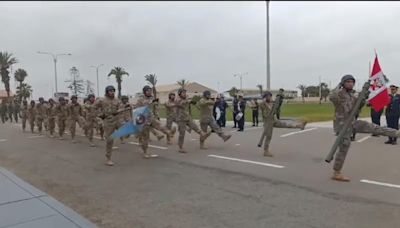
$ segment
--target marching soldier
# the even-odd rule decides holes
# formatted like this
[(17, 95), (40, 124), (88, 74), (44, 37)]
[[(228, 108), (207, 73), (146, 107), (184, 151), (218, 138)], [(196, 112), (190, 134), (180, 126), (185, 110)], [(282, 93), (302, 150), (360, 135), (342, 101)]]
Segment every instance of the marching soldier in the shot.
[(177, 115), (176, 117), (178, 125), (179, 137), (178, 141), (179, 151), (181, 153), (187, 153), (187, 152), (183, 147), (184, 140), (186, 128), (187, 126), (191, 129), (193, 130), (200, 135), (200, 141), (204, 141), (211, 133), (207, 133), (200, 130), (198, 126), (194, 123), (189, 113), (189, 106), (192, 101), (188, 99), (187, 98), (186, 94), (186, 90), (182, 88), (178, 90), (178, 98), (176, 101)]
[(253, 126), (258, 126), (259, 120), (258, 121), (259, 111), (259, 105), (257, 101), (257, 98), (255, 98), (251, 101), (250, 106), (250, 107), (252, 111), (252, 117), (253, 125), (251, 126), (255, 127)]
[[(175, 121), (176, 124), (176, 110), (175, 97), (175, 93), (170, 93), (168, 96), (168, 100), (165, 104), (166, 112), (166, 128), (170, 130), (172, 130), (172, 125)], [(167, 144), (170, 145), (172, 144), (171, 139), (170, 137), (167, 137)]]
[[(105, 140), (104, 135), (104, 126), (103, 121), (98, 115), (96, 119), (97, 120), (96, 131), (97, 134), (100, 135), (100, 140), (103, 141)], [(101, 107), (97, 107), (98, 109), (98, 113), (103, 113), (103, 111)], [(97, 97), (95, 100), (95, 103), (101, 98)]]
[(15, 100), (14, 101), (14, 114), (13, 112), (14, 116), (14, 119), (17, 124), (18, 122), (18, 116), (20, 116), (20, 106), (21, 104)]
[[(200, 112), (200, 127), (203, 132), (207, 132), (208, 125), (211, 129), (213, 133), (214, 132), (218, 134), (218, 136), (222, 138), (224, 142), (225, 142), (231, 138), (231, 135), (226, 135), (218, 125), (212, 114), (212, 110), (215, 102), (211, 99), (211, 95), (210, 91), (207, 90), (203, 92), (203, 96), (200, 100), (199, 102)], [(207, 149), (204, 144), (206, 139), (207, 138), (203, 138), (203, 140), (200, 140), (200, 149)]]
[(7, 121), (8, 117), (7, 119), (7, 107), (6, 100), (7, 99), (3, 98), (0, 106), (0, 111), (1, 119), (3, 124)]
[(143, 94), (139, 99), (137, 102), (136, 107), (149, 106), (150, 110), (150, 113), (149, 118), (146, 122), (144, 127), (143, 130), (139, 136), (139, 140), (142, 147), (143, 152), (143, 156), (144, 158), (148, 158), (157, 157), (157, 155), (153, 155), (151, 154), (147, 151), (148, 147), (149, 138), (151, 129), (154, 128), (160, 131), (168, 136), (168, 137), (173, 138), (174, 134), (175, 134), (176, 128), (174, 128), (170, 130), (163, 126), (161, 126), (161, 123), (155, 118), (154, 113), (154, 103), (158, 101), (154, 100), (153, 101), (152, 93), (152, 89), (151, 87), (147, 85), (143, 87)]
[(7, 112), (8, 110), (8, 116), (10, 120), (11, 124), (13, 121), (14, 105), (11, 99), (10, 99), (8, 103)]
[(70, 123), (70, 131), (71, 135), (72, 143), (77, 143), (76, 139), (75, 141), (76, 126), (77, 122), (80, 127), (84, 126), (83, 125), (83, 121), (82, 118), (83, 113), (82, 111), (82, 107), (77, 101), (77, 97), (78, 96), (75, 95), (71, 96), (71, 103), (68, 108), (68, 114)]
[[(129, 103), (129, 99), (128, 96), (121, 96), (121, 102), (120, 109), (126, 109), (126, 111), (123, 111), (120, 116), (120, 118), (121, 126), (128, 122), (132, 120), (132, 112), (133, 106)], [(124, 141), (124, 137), (121, 137), (120, 139), (122, 144), (126, 143)], [(125, 137), (127, 140), (129, 137), (129, 135)]]
[(21, 114), (22, 128), (25, 133), (27, 119), (29, 114), (28, 113), (28, 102), (25, 100), (23, 100), (23, 103), (21, 109)]
[(44, 102), (44, 98), (42, 97), (39, 98), (39, 103), (36, 105), (35, 110), (35, 114), (36, 122), (38, 129), (39, 135), (43, 134), (42, 133), (43, 123), (46, 118), (47, 108)]
[(63, 137), (65, 129), (67, 124), (68, 112), (68, 108), (66, 100), (64, 97), (60, 97), (59, 99), (59, 103), (56, 107), (57, 118), (58, 122), (57, 123), (59, 131), (59, 139), (63, 141)]
[(97, 119), (98, 111), (95, 105), (95, 95), (93, 94), (89, 94), (88, 97), (87, 101), (84, 105), (84, 110), (86, 122), (85, 127), (86, 136), (87, 136), (91, 147), (94, 147), (95, 145), (93, 142), (94, 129), (96, 126), (98, 121)]
[[(298, 123), (293, 123), (292, 121), (278, 120), (276, 117), (276, 112), (274, 115), (273, 110), (274, 112), (273, 107), (274, 103), (272, 101), (272, 93), (268, 91), (263, 95), (263, 101), (260, 105), (260, 107), (262, 114), (264, 125), (264, 132), (265, 136), (264, 147), (264, 156), (273, 157), (273, 154), (270, 152), (269, 147), (272, 137), (273, 132), (273, 128), (298, 128), (302, 130), (305, 128), (306, 122), (304, 121), (294, 121)], [(259, 144), (258, 146), (260, 147), (263, 145)]]
[(57, 114), (57, 110), (55, 102), (51, 97), (49, 100), (49, 105), (47, 111), (47, 115), (48, 127), (50, 135), (50, 138), (54, 138), (55, 124)]
[(30, 105), (30, 107), (28, 109), (28, 114), (29, 122), (31, 130), (31, 133), (34, 133), (34, 129), (36, 116), (35, 117), (36, 113), (36, 109), (35, 111), (36, 108), (35, 105), (36, 105), (34, 100), (31, 100)]
[[(400, 108), (400, 95), (398, 94), (397, 93), (398, 87), (394, 85), (390, 85), (391, 95), (390, 93), (391, 100), (390, 104), (386, 107), (385, 114), (386, 115), (387, 127), (393, 128), (394, 129), (399, 130), (399, 126)], [(397, 143), (397, 137), (389, 137), (385, 144), (389, 144), (396, 145)]]
[[(334, 172), (332, 178), (334, 180), (339, 181), (343, 181), (347, 182), (351, 180), (350, 179), (342, 175), (341, 171), (348, 151), (350, 147), (351, 142), (350, 138), (351, 138), (353, 129), (360, 133), (370, 133), (378, 135), (382, 135), (390, 137), (397, 137), (400, 135), (400, 131), (390, 128), (385, 127), (381, 127), (375, 124), (360, 120), (353, 119), (351, 124), (354, 127), (346, 129), (346, 133), (343, 137), (339, 146), (339, 150), (335, 156), (335, 160), (333, 168)], [(356, 102), (357, 98), (354, 96), (353, 89), (355, 82), (355, 78), (351, 75), (346, 75), (342, 77), (340, 84), (336, 88), (332, 90), (329, 97), (330, 101), (334, 104), (335, 110), (335, 130), (339, 133), (345, 121), (349, 116)]]
[(95, 102), (95, 107), (102, 112), (101, 116), (103, 120), (106, 142), (106, 165), (113, 166), (114, 164), (111, 159), (112, 153), (112, 149), (114, 141), (111, 137), (112, 133), (120, 127), (120, 122), (118, 113), (122, 111), (118, 109), (121, 105), (121, 101), (115, 98), (115, 87), (110, 85), (105, 88), (105, 95), (104, 99), (99, 100)]

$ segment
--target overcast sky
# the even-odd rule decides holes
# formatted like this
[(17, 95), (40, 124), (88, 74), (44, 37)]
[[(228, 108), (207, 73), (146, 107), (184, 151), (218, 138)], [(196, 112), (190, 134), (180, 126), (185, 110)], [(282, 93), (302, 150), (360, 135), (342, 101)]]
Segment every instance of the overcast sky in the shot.
[[(100, 85), (100, 94), (104, 94), (104, 87), (109, 84), (116, 85), (114, 78), (107, 79), (107, 75), (114, 66), (120, 66), (130, 73), (130, 77), (125, 77), (122, 85), (124, 94), (135, 94), (145, 85), (144, 75), (154, 73), (158, 76), (159, 84), (168, 84), (184, 78), (190, 81), (195, 81), (220, 91), (227, 90), (233, 86), (240, 87), (239, 78), (234, 78), (232, 74), (249, 72), (243, 78), (243, 88), (255, 88), (257, 84), (266, 84), (266, 2), (258, 2), (0, 2), (0, 26), (2, 30), (0, 37), (0, 50), (13, 53), (20, 61), (12, 69), (22, 68), (28, 71), (27, 82), (33, 86), (35, 99), (41, 96), (49, 97), (54, 89), (54, 65), (50, 56), (36, 54), (37, 50), (56, 53), (71, 52), (72, 56), (60, 56), (58, 64), (58, 91), (68, 91), (65, 81), (70, 78), (69, 69), (73, 66), (77, 67), (83, 78), (96, 82), (95, 70), (90, 65), (105, 64), (99, 69)], [(326, 82), (334, 86), (343, 74), (350, 73), (360, 79), (368, 77), (368, 63), (373, 61), (375, 47), (378, 53), (383, 71), (393, 83), (400, 84), (400, 70), (397, 63), (400, 52), (400, 2), (270, 2), (271, 88), (295, 89), (298, 84), (317, 84), (319, 75)]]

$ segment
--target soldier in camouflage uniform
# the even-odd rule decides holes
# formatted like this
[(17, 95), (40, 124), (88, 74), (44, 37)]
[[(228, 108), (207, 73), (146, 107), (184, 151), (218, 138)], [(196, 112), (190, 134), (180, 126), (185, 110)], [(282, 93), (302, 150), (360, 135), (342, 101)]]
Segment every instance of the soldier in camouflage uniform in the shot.
[(152, 92), (152, 88), (149, 86), (144, 86), (142, 90), (143, 91), (143, 95), (139, 98), (137, 102), (136, 107), (148, 106), (150, 110), (150, 114), (148, 119), (145, 124), (143, 129), (139, 136), (139, 141), (141, 145), (143, 152), (143, 156), (144, 158), (148, 158), (157, 157), (157, 155), (153, 155), (148, 152), (148, 145), (150, 134), (151, 129), (154, 128), (160, 131), (168, 136), (168, 137), (173, 138), (174, 133), (175, 135), (176, 127), (171, 130), (170, 130), (163, 126), (161, 126), (161, 123), (155, 118), (154, 113), (154, 103), (157, 101), (153, 99)]
[(76, 124), (78, 124), (81, 128), (83, 125), (83, 116), (82, 107), (77, 101), (77, 96), (73, 95), (72, 97), (71, 95), (71, 103), (68, 107), (68, 114), (70, 127), (70, 131), (71, 135), (72, 143), (76, 143), (77, 141), (75, 140), (76, 128)]
[[(151, 105), (151, 107), (153, 115), (154, 118), (159, 121), (160, 120), (159, 113), (159, 99), (154, 99)], [(153, 135), (157, 137), (158, 141), (162, 140), (165, 137), (161, 133), (154, 128), (151, 128), (150, 131)], [(151, 141), (150, 138), (149, 141)], [(167, 137), (168, 139), (168, 136)]]
[(107, 86), (105, 89), (105, 98), (101, 100), (97, 100), (95, 103), (95, 107), (102, 111), (101, 116), (103, 120), (104, 127), (106, 140), (106, 165), (113, 166), (114, 164), (111, 159), (113, 145), (114, 141), (111, 137), (112, 133), (120, 127), (120, 120), (118, 114), (126, 109), (120, 110), (121, 103), (120, 100), (115, 98), (115, 88), (112, 86)]
[[(226, 135), (219, 126), (213, 116), (213, 109), (215, 102), (211, 99), (211, 95), (210, 91), (207, 90), (203, 92), (203, 96), (200, 100), (198, 104), (200, 109), (200, 127), (203, 132), (207, 132), (207, 128), (210, 127), (212, 131), (213, 132), (214, 132), (226, 142), (228, 140), (231, 138), (231, 135)], [(204, 140), (200, 140), (200, 149), (207, 149), (204, 144), (206, 139), (205, 137)]]
[(28, 102), (25, 100), (23, 100), (23, 103), (21, 109), (21, 114), (22, 128), (25, 133), (27, 119), (28, 117)]
[(18, 116), (20, 116), (20, 105), (21, 105), (18, 101), (14, 100), (14, 110), (13, 115), (14, 113), (14, 119), (17, 124), (18, 122)]
[[(354, 128), (357, 133), (370, 133), (378, 135), (382, 135), (390, 137), (396, 137), (400, 136), (400, 131), (390, 128), (385, 127), (381, 127), (378, 125), (364, 121), (354, 119), (351, 124), (353, 126), (346, 129), (346, 133), (343, 137), (341, 142), (339, 146), (339, 150), (335, 156), (335, 160), (333, 168), (334, 172), (332, 178), (333, 180), (340, 181), (350, 181), (350, 179), (342, 175), (341, 172), (345, 158), (350, 147), (351, 141), (350, 139), (352, 135)], [(354, 96), (353, 89), (355, 82), (355, 78), (351, 75), (346, 75), (342, 77), (341, 82), (336, 88), (332, 90), (329, 97), (330, 101), (334, 104), (335, 110), (335, 128), (338, 133), (341, 129), (345, 121), (349, 116), (356, 102), (357, 98)]]
[[(264, 130), (263, 134), (265, 134), (264, 149), (264, 156), (273, 157), (272, 153), (270, 152), (269, 147), (272, 137), (273, 132), (273, 128), (298, 128), (302, 130), (304, 130), (306, 123), (306, 121), (289, 120), (278, 120), (276, 116), (277, 115), (272, 115), (273, 107), (272, 95), (270, 92), (266, 92), (263, 96), (263, 100), (260, 105), (260, 107), (262, 114), (264, 125)], [(260, 147), (263, 145), (257, 145)]]
[(14, 105), (11, 99), (10, 99), (8, 103), (7, 109), (8, 113), (8, 117), (9, 117), (11, 124), (13, 121)]
[(0, 106), (0, 110), (1, 120), (3, 124), (7, 121), (8, 117), (7, 119), (7, 106), (6, 99), (3, 98)]
[[(172, 125), (175, 121), (176, 124), (176, 108), (175, 97), (175, 93), (170, 93), (168, 96), (168, 100), (165, 104), (166, 114), (166, 128), (170, 130), (172, 130)], [(171, 145), (172, 144), (171, 139), (170, 137), (167, 137), (167, 144)]]
[(39, 98), (39, 103), (36, 105), (35, 110), (35, 114), (36, 122), (38, 129), (39, 135), (43, 134), (42, 133), (43, 123), (46, 118), (47, 110), (47, 108), (44, 102), (44, 98), (42, 97)]
[[(128, 122), (132, 120), (132, 112), (133, 106), (129, 103), (129, 99), (128, 96), (122, 96), (121, 98), (121, 102), (120, 109), (126, 109), (126, 111), (122, 112), (120, 115), (120, 120), (121, 126)], [(122, 144), (124, 144), (124, 138), (127, 139), (129, 138), (129, 134), (128, 136), (122, 137), (120, 139)]]
[(30, 103), (30, 105), (28, 109), (28, 114), (29, 122), (31, 130), (31, 133), (34, 133), (34, 129), (36, 116), (35, 117), (36, 113), (35, 108), (36, 110), (35, 104), (36, 106), (35, 101), (32, 100)]
[(57, 123), (59, 131), (59, 139), (63, 141), (63, 137), (65, 129), (67, 124), (68, 112), (68, 107), (66, 101), (67, 100), (63, 97), (60, 97), (59, 99), (59, 103), (56, 107), (57, 119)]
[(96, 127), (97, 123), (98, 110), (97, 109), (95, 105), (95, 96), (94, 94), (90, 94), (86, 103), (84, 104), (84, 108), (83, 108), (85, 116), (85, 122), (86, 120), (85, 128), (86, 136), (88, 137), (91, 148), (92, 147), (96, 146), (95, 145), (93, 142), (94, 128)]
[(184, 139), (185, 135), (186, 128), (187, 126), (191, 128), (193, 130), (200, 135), (200, 141), (204, 141), (211, 133), (207, 133), (200, 130), (198, 126), (193, 122), (192, 118), (189, 113), (189, 105), (194, 102), (187, 98), (185, 89), (179, 89), (178, 92), (178, 98), (176, 101), (176, 109), (177, 107), (176, 113), (176, 117), (178, 125), (179, 136), (178, 140), (179, 152), (182, 153), (187, 153), (183, 148)]
[(48, 113), (47, 108), (48, 110), (49, 104), (47, 101), (44, 101), (44, 105), (46, 108), (46, 113), (45, 117), (43, 121), (43, 125), (45, 129), (45, 131), (49, 131), (49, 121), (47, 113)]
[(49, 101), (49, 105), (47, 109), (47, 115), (48, 127), (50, 135), (50, 138), (54, 138), (55, 124), (57, 114), (57, 110), (56, 105), (54, 100), (50, 98)]
[[(99, 136), (100, 134), (101, 141), (104, 141), (104, 127), (103, 120), (98, 116), (97, 115), (96, 121), (97, 125), (96, 123), (96, 132)], [(101, 107), (97, 110), (99, 112), (97, 113), (102, 113)], [(95, 100), (95, 104), (100, 98), (98, 96)]]

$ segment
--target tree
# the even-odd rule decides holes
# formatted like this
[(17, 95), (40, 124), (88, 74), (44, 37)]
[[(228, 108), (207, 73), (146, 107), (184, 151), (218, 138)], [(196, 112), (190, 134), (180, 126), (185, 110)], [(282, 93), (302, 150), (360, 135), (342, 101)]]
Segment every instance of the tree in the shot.
[(232, 97), (236, 96), (239, 91), (236, 87), (233, 87), (228, 91), (230, 96)]
[(7, 93), (7, 97), (11, 96), (10, 95), (10, 82), (9, 84), (10, 78), (9, 74), (10, 72), (8, 70), (12, 65), (18, 62), (16, 58), (15, 57), (14, 58), (12, 53), (4, 52), (0, 52), (0, 72), (2, 80), (3, 84), (4, 82), (5, 89)]
[(260, 95), (263, 96), (263, 86), (260, 84), (258, 84), (257, 87), (260, 91)]
[(125, 75), (129, 76), (129, 73), (125, 71), (122, 67), (114, 67), (114, 69), (112, 69), (108, 75), (109, 78), (112, 74), (113, 75), (115, 76), (118, 87), (118, 98), (121, 98), (121, 89), (122, 89), (121, 85), (122, 81), (122, 77)]
[(85, 89), (84, 82), (84, 80), (80, 78), (80, 74), (78, 69), (75, 67), (70, 68), (71, 80), (67, 80), (66, 82), (70, 82), (70, 84), (68, 87), (71, 91), (73, 95), (77, 96), (84, 93)]
[(93, 94), (94, 92), (93, 85), (95, 84), (89, 80), (86, 80), (86, 96), (90, 95), (88, 94)]
[[(23, 69), (17, 69), (14, 74), (14, 76), (15, 80), (19, 82), (19, 87), (21, 87), (23, 82), (27, 76), (28, 76), (26, 71)], [(22, 98), (20, 95), (18, 100), (21, 104)]]
[(326, 103), (327, 99), (327, 98), (330, 92), (330, 89), (329, 89), (327, 84), (325, 83), (321, 83), (321, 99), (320, 99), (321, 101), (323, 97)]
[(306, 96), (311, 97), (319, 97), (319, 86), (307, 86), (305, 90), (306, 92)]
[(177, 84), (181, 87), (179, 88), (185, 89), (186, 87), (189, 83), (190, 82), (185, 79), (180, 79), (182, 80), (177, 81)]
[(17, 88), (16, 95), (21, 99), (25, 100), (30, 97), (33, 91), (30, 85), (26, 83), (21, 83)]
[(157, 96), (156, 86), (157, 82), (157, 78), (155, 74), (147, 74), (149, 75), (145, 75), (145, 80), (152, 86), (153, 90), (153, 95), (155, 99)]
[(296, 87), (301, 90), (301, 94), (303, 103), (305, 103), (305, 101), (304, 97), (306, 96), (306, 90), (307, 86), (303, 84), (301, 84)]

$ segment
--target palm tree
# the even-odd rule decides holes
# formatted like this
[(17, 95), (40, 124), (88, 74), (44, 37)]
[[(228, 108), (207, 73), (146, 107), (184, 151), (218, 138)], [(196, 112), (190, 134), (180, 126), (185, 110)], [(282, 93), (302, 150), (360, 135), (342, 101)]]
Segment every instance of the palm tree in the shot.
[(185, 89), (188, 84), (189, 84), (189, 81), (185, 79), (180, 79), (182, 80), (177, 81), (177, 84), (183, 89)]
[(121, 90), (122, 76), (125, 75), (129, 76), (129, 73), (125, 71), (122, 67), (114, 67), (114, 69), (112, 69), (108, 75), (109, 78), (112, 75), (114, 75), (116, 79), (118, 86), (118, 98), (121, 98)]
[[(26, 71), (23, 69), (17, 69), (14, 74), (14, 76), (15, 80), (19, 82), (19, 87), (22, 87), (22, 84), (26, 77), (28, 76)], [(22, 98), (22, 96), (19, 96), (19, 101), (21, 104)]]
[(155, 74), (147, 74), (149, 75), (145, 75), (145, 80), (152, 86), (153, 90), (153, 95), (155, 99), (157, 96), (156, 86), (157, 82), (157, 78)]
[(21, 99), (23, 98), (25, 100), (30, 97), (33, 91), (30, 85), (26, 83), (21, 83), (17, 88), (16, 96), (17, 95)]
[(232, 97), (235, 97), (239, 91), (236, 87), (232, 87), (229, 91), (229, 95)]
[(306, 90), (307, 86), (303, 84), (301, 84), (296, 87), (301, 90), (301, 94), (303, 103), (305, 103), (304, 97), (305, 97)]
[(8, 68), (12, 66), (14, 64), (18, 62), (16, 58), (11, 56), (13, 55), (12, 53), (4, 52), (0, 52), (0, 72), (2, 80), (2, 81), (4, 84), (6, 92), (8, 97), (10, 96), (10, 82), (9, 84), (10, 78)]
[(259, 89), (261, 97), (262, 95), (263, 97), (263, 86), (260, 84), (258, 84), (257, 87)]

